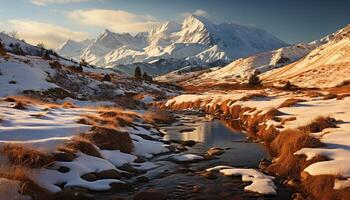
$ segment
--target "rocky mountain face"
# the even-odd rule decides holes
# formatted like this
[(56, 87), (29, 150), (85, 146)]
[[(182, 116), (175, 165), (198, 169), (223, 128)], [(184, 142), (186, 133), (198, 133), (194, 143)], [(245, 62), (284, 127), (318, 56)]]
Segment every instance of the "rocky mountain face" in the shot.
[[(235, 24), (215, 24), (204, 18), (192, 15), (187, 18), (180, 24), (173, 22), (168, 22), (148, 32), (137, 33), (134, 37), (128, 33), (114, 33), (106, 29), (99, 37), (92, 41), (88, 40), (79, 42), (69, 40), (63, 45), (56, 49), (59, 54), (77, 60), (84, 59), (92, 64), (104, 67), (118, 67), (119, 65), (132, 67), (134, 63), (143, 63), (145, 66), (151, 64), (153, 68), (167, 68), (147, 72), (154, 74), (160, 74), (172, 71), (174, 67), (166, 66), (158, 66), (154, 64), (160, 60), (169, 59), (167, 62), (180, 67), (189, 67), (183, 66), (179, 63), (171, 63), (175, 61), (187, 62), (193, 65), (203, 65), (207, 66), (218, 61), (227, 63), (233, 60), (242, 57), (246, 57), (261, 52), (268, 51), (288, 45), (266, 31), (257, 28), (244, 26)], [(144, 69), (146, 72), (149, 67)]]

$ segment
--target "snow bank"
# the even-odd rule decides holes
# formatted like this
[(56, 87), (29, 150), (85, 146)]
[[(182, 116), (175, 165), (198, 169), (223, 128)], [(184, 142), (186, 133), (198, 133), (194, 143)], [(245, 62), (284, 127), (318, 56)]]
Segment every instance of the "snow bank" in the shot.
[(244, 188), (246, 191), (256, 192), (261, 194), (270, 195), (274, 195), (278, 193), (276, 192), (277, 188), (273, 181), (274, 177), (270, 176), (268, 176), (254, 169), (248, 169), (236, 168), (229, 166), (217, 166), (212, 168), (206, 169), (206, 171), (218, 171), (226, 176), (235, 176), (239, 175), (242, 176), (242, 181), (247, 182), (251, 182), (253, 183), (249, 185)]

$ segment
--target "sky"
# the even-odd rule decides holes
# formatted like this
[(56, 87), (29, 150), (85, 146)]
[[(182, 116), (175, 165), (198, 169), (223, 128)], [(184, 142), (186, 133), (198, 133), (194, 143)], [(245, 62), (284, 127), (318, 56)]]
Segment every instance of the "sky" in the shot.
[(134, 33), (142, 31), (147, 31), (167, 21), (180, 21), (192, 13), (207, 18), (215, 23), (233, 23), (261, 28), (273, 34), (279, 38), (291, 44), (307, 42), (318, 39), (343, 27), (350, 23), (350, 0), (222, 0), (15, 0), (7, 1), (1, 1), (0, 14), (0, 31), (17, 31), (19, 37), (33, 44), (43, 43), (50, 48), (55, 48), (67, 39), (80, 40), (97, 37), (105, 28), (115, 32), (127, 32)]

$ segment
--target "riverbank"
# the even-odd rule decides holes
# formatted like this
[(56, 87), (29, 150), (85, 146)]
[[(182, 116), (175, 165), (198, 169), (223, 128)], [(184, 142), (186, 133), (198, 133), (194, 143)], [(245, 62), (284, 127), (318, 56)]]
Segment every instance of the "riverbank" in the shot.
[[(350, 163), (347, 156), (350, 151), (349, 126), (350, 106), (350, 98), (343, 94), (331, 96), (325, 92), (308, 92), (279, 91), (268, 89), (263, 90), (248, 90), (197, 94), (187, 94), (181, 95), (156, 105), (162, 108), (177, 110), (201, 110), (216, 117), (234, 120), (245, 130), (248, 136), (261, 140), (268, 145), (274, 158), (272, 163), (264, 169), (266, 171), (286, 178), (286, 184), (293, 186), (298, 190), (310, 197), (318, 199), (346, 199), (350, 196), (349, 185), (349, 175)], [(321, 195), (318, 191), (324, 191)]]

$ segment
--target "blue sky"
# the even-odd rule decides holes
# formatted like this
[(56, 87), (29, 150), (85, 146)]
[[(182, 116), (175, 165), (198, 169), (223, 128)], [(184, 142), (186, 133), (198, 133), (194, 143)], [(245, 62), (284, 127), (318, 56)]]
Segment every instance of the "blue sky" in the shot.
[(316, 39), (333, 32), (350, 23), (350, 1), (344, 0), (320, 0), (316, 1), (310, 0), (12, 0), (1, 2), (0, 13), (0, 29), (6, 31), (17, 30), (20, 37), (32, 43), (44, 42), (49, 47), (54, 47), (68, 38), (79, 40), (95, 37), (106, 28), (119, 32), (135, 32), (148, 30), (166, 21), (172, 20), (179, 21), (189, 14), (194, 13), (208, 18), (215, 23), (231, 22), (244, 25), (255, 26), (267, 30), (286, 42), (293, 43), (306, 42)]

